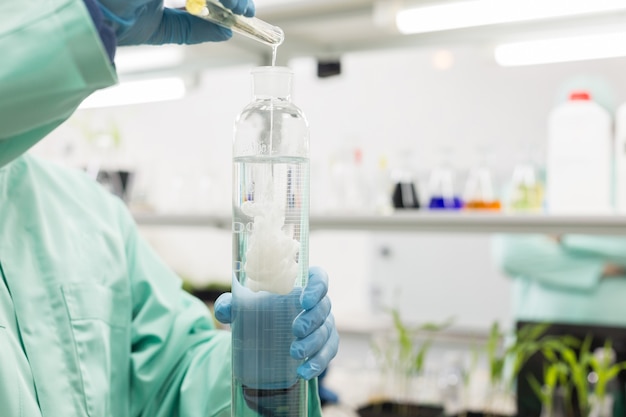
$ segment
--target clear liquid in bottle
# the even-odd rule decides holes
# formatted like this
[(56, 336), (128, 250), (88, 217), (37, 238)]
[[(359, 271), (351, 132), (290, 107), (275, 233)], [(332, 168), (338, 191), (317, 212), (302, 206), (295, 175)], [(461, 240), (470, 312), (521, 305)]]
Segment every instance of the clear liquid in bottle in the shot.
[(246, 107), (238, 117), (235, 128), (233, 171), (233, 308), (232, 314), (233, 362), (233, 416), (241, 417), (264, 416), (290, 417), (307, 416), (307, 383), (297, 376), (297, 367), (303, 362), (290, 357), (290, 346), (295, 339), (292, 328), (293, 319), (302, 312), (299, 296), (308, 279), (309, 191), (308, 125), (299, 109), (289, 102), (291, 71), (278, 67), (263, 67), (255, 73), (255, 100)]

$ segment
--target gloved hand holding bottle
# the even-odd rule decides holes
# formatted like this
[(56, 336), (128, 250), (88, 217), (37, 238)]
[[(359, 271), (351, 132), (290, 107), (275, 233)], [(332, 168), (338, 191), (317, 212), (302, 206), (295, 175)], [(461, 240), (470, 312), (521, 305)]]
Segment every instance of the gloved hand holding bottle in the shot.
[[(327, 295), (328, 285), (328, 276), (322, 269), (313, 267), (309, 269), (309, 280), (304, 289), (296, 288), (287, 295), (280, 295), (267, 292), (260, 302), (258, 297), (253, 298), (254, 308), (246, 310), (245, 306), (234, 306), (231, 292), (219, 297), (215, 304), (215, 318), (225, 324), (231, 323), (234, 313), (247, 315), (242, 321), (253, 326), (257, 323), (272, 322), (291, 315), (292, 310), (303, 310), (292, 323), (292, 331), (296, 340), (291, 343), (290, 350), (291, 358), (296, 362), (303, 362), (297, 368), (297, 376), (307, 380), (318, 377), (326, 368), (338, 351), (339, 338), (331, 311), (331, 304)], [(276, 374), (289, 374), (288, 370), (279, 368), (292, 366), (287, 360), (277, 361), (267, 368), (267, 375), (259, 374), (259, 367), (245, 367), (236, 371), (244, 381), (275, 381)], [(279, 387), (273, 386), (274, 383), (254, 383), (256, 389), (265, 389), (284, 388), (289, 385), (289, 381), (285, 381), (285, 386)], [(255, 342), (260, 343), (275, 344), (273, 340)], [(249, 301), (242, 296), (242, 304)], [(241, 290), (252, 292), (242, 286)], [(257, 361), (244, 362), (252, 364)], [(239, 284), (234, 280), (234, 286)]]
[[(117, 41), (117, 45), (160, 44), (172, 43), (181, 44), (193, 44), (211, 41), (215, 42), (229, 40), (232, 36), (232, 31), (199, 18), (181, 10), (165, 8), (162, 0), (97, 0), (106, 20), (113, 26)], [(223, 5), (234, 13), (250, 17), (255, 15), (255, 7), (252, 0), (219, 0)]]

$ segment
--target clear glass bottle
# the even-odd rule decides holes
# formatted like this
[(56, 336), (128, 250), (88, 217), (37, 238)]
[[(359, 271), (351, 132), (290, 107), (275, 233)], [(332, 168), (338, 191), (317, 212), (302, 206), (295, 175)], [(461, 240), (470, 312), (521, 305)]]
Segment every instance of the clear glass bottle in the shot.
[(233, 348), (233, 416), (305, 416), (307, 411), (306, 382), (297, 377), (296, 369), (300, 362), (291, 358), (289, 352), (293, 340), (292, 321), (302, 311), (297, 297), (308, 278), (309, 192), (309, 132), (307, 120), (301, 110), (291, 102), (292, 71), (283, 67), (261, 67), (252, 70), (254, 100), (245, 107), (236, 119), (233, 146), (233, 317), (232, 326)]

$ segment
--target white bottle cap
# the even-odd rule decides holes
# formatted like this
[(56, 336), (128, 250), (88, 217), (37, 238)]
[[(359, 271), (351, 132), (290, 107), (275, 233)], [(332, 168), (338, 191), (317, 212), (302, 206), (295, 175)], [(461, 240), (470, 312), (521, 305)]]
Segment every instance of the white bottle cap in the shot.
[(258, 67), (252, 70), (253, 82), (253, 92), (255, 97), (289, 98), (291, 94), (291, 87), (293, 75), (293, 71), (287, 67), (266, 66), (262, 67)]

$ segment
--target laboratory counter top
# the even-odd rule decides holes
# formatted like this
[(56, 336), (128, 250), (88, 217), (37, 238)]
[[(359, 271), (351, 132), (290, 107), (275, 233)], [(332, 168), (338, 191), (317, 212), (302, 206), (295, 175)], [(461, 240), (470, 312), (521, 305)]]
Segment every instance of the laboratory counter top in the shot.
[[(344, 214), (334, 214), (312, 215), (310, 219), (310, 230), (397, 232), (468, 233), (536, 233), (555, 234), (570, 233), (619, 235), (626, 234), (626, 215), (564, 215), (491, 213), (483, 212), (452, 212), (409, 211), (405, 212), (396, 212), (390, 215)], [(134, 216), (139, 226), (162, 226), (207, 227), (227, 230), (231, 229), (231, 215), (170, 214), (136, 213)]]

